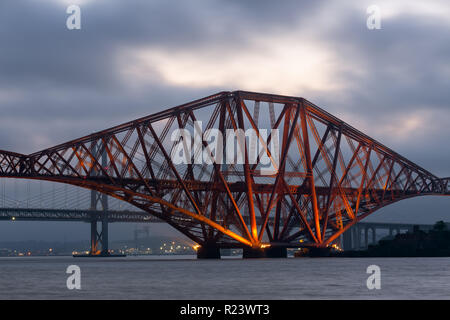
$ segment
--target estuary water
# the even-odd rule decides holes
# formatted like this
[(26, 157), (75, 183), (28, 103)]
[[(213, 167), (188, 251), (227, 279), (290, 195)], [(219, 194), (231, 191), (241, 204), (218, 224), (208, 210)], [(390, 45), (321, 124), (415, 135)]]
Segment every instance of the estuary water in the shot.
[[(136, 257), (108, 258), (38, 257), (8, 257), (0, 258), (0, 299), (252, 299), (434, 299), (450, 299), (450, 258), (312, 258), (256, 259), (224, 258), (220, 260), (198, 260), (193, 256), (140, 256)], [(68, 290), (66, 283), (68, 276), (66, 270), (69, 265), (78, 265), (81, 271), (81, 290)], [(369, 290), (366, 283), (369, 275), (366, 268), (371, 265), (379, 266), (381, 273), (381, 288)]]

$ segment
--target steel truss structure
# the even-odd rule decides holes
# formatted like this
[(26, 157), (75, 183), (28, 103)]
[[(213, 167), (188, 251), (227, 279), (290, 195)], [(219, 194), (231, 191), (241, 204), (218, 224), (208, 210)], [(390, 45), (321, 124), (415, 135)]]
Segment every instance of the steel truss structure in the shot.
[[(36, 179), (70, 184), (94, 190), (128, 202), (148, 213), (166, 222), (202, 246), (260, 248), (269, 246), (292, 247), (307, 246), (325, 248), (355, 223), (382, 207), (400, 200), (421, 195), (449, 195), (449, 178), (441, 179), (330, 114), (302, 98), (238, 91), (220, 93), (173, 108), (28, 155), (4, 151), (0, 151), (0, 177)], [(242, 151), (243, 163), (220, 163), (214, 160), (207, 129), (217, 129), (225, 135), (226, 130), (253, 129), (257, 139), (247, 139), (238, 147)], [(190, 141), (173, 134), (177, 128), (193, 132), (202, 129), (201, 149), (193, 152), (187, 164), (176, 164), (173, 160), (173, 151), (193, 146), (195, 137)], [(269, 159), (275, 170), (267, 173), (262, 159)], [(216, 147), (225, 153), (229, 140)], [(258, 149), (256, 161), (250, 161), (248, 157)], [(272, 137), (273, 128), (279, 131), (278, 140)], [(274, 145), (279, 151), (278, 160), (273, 153)], [(196, 161), (199, 152), (203, 154), (203, 162)], [(203, 128), (197, 128), (201, 120)]]

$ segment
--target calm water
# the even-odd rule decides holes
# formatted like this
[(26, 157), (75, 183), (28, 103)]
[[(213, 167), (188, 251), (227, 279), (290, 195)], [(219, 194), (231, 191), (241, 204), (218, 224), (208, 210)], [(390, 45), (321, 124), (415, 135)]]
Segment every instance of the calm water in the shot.
[[(300, 258), (247, 260), (226, 258), (221, 260), (197, 260), (191, 256), (163, 257), (147, 257), (105, 258), (37, 257), (0, 258), (0, 299), (450, 299), (450, 258)], [(366, 286), (367, 275), (366, 268), (374, 263), (381, 268), (381, 290), (368, 290)], [(69, 275), (65, 273), (67, 266), (77, 264), (81, 269), (81, 290), (67, 290), (66, 281)]]

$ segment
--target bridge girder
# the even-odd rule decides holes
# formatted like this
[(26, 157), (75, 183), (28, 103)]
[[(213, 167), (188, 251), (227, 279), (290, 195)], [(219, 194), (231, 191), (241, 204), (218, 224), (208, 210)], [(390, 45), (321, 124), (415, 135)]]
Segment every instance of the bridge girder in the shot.
[[(378, 209), (396, 201), (416, 196), (449, 194), (449, 178), (441, 179), (311, 103), (302, 98), (238, 91), (220, 93), (173, 108), (34, 153), (26, 155), (0, 150), (0, 177), (38, 179), (70, 184), (98, 191), (128, 202), (168, 223), (198, 243), (222, 246), (240, 245), (260, 247), (266, 243), (290, 246), (300, 244), (321, 247), (327, 246), (352, 225)], [(202, 120), (203, 130), (216, 129), (225, 137), (228, 129), (232, 131), (253, 129), (254, 135), (238, 146), (242, 152), (242, 163), (223, 164), (216, 161), (217, 150), (226, 155), (230, 143), (226, 139), (212, 151), (211, 139), (207, 132), (200, 140), (200, 150), (194, 150), (187, 164), (176, 164), (173, 159), (174, 152), (192, 150), (200, 124)], [(191, 140), (173, 134), (178, 129), (194, 133)], [(249, 159), (256, 151), (256, 157)], [(272, 171), (266, 169), (272, 164)], [(200, 153), (202, 161), (197, 161)]]

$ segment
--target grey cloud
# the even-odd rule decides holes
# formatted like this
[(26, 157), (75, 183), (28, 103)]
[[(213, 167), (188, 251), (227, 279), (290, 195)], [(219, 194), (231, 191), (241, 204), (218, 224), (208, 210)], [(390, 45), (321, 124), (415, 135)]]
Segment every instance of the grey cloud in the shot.
[[(153, 47), (171, 51), (182, 50), (205, 51), (219, 48), (225, 51), (236, 51), (251, 48), (255, 37), (298, 33), (300, 43), (305, 37), (314, 39), (336, 57), (337, 72), (335, 81), (345, 84), (344, 89), (338, 92), (325, 88), (314, 91), (292, 93), (306, 98), (346, 120), (346, 114), (368, 120), (369, 128), (358, 128), (363, 131), (376, 132), (376, 127), (387, 121), (400, 123), (406, 115), (419, 110), (429, 110), (441, 116), (413, 140), (394, 140), (386, 134), (373, 137), (436, 174), (450, 176), (448, 138), (450, 131), (450, 25), (424, 17), (400, 16), (384, 21), (382, 30), (370, 31), (365, 26), (365, 12), (348, 4), (338, 8), (327, 1), (219, 1), (91, 1), (82, 6), (82, 31), (69, 31), (65, 28), (66, 8), (53, 2), (3, 0), (0, 4), (0, 109), (0, 148), (27, 153), (49, 145), (36, 145), (36, 140), (29, 137), (43, 136), (43, 143), (56, 144), (225, 89), (212, 86), (197, 88), (167, 84), (156, 70), (149, 69), (149, 80), (137, 89), (127, 84), (135, 79), (125, 77), (118, 69), (116, 53), (125, 48)], [(437, 212), (444, 209), (441, 203), (432, 208)], [(415, 208), (416, 204), (407, 202), (405, 209)], [(3, 92), (10, 93), (12, 98), (2, 99)], [(420, 213), (415, 212), (414, 217), (421, 220)], [(355, 68), (364, 68), (360, 74)], [(443, 127), (436, 130), (436, 123)]]

